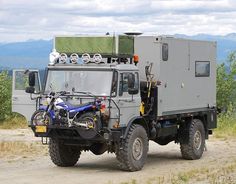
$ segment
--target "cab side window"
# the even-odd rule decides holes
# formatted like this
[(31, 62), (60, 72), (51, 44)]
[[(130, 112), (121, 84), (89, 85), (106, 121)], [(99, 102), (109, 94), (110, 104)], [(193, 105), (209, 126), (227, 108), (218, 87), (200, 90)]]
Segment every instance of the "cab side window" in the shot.
[(111, 94), (112, 96), (116, 96), (117, 92), (117, 88), (118, 78), (118, 73), (116, 70), (113, 75), (112, 85), (111, 90)]
[(128, 92), (128, 73), (121, 73), (120, 76), (119, 91), (119, 96), (122, 96), (124, 92)]
[[(127, 73), (122, 73), (120, 74), (119, 91), (119, 96), (122, 96), (124, 92), (125, 93), (128, 93), (128, 75), (133, 73), (125, 72)], [(137, 89), (139, 88), (138, 73), (136, 72), (134, 73), (135, 79), (135, 84), (134, 88)]]

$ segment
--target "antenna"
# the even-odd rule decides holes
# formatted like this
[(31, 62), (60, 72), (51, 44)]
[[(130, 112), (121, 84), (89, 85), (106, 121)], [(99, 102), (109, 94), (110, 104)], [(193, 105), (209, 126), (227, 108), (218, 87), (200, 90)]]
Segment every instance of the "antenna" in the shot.
[(138, 36), (144, 34), (142, 32), (136, 31), (128, 31), (123, 33), (126, 35), (131, 36)]

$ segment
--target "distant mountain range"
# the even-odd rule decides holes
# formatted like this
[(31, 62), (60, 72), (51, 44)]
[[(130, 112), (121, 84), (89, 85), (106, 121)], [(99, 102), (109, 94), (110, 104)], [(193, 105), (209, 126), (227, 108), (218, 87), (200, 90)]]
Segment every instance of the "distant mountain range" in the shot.
[(48, 59), (50, 51), (51, 52), (53, 44), (52, 40), (32, 40), (23, 42), (8, 43), (4, 44), (4, 43), (0, 44), (0, 68), (4, 69), (23, 68), (36, 68), (40, 69), (44, 68), (48, 63)]
[[(52, 49), (53, 44), (53, 40), (30, 40), (25, 42), (5, 43), (0, 43), (0, 70), (4, 69), (23, 68), (36, 68), (41, 69), (45, 67), (48, 63), (48, 56)], [(202, 40), (217, 41), (218, 47), (217, 47), (218, 61), (216, 62), (220, 63), (225, 62), (228, 54), (232, 51), (236, 51), (236, 33), (233, 33), (223, 36), (200, 34), (192, 36), (182, 35), (184, 34), (177, 34), (173, 37), (184, 38)]]
[(222, 63), (226, 61), (228, 54), (233, 51), (236, 51), (236, 33), (232, 33), (224, 36), (214, 35), (200, 34), (192, 36), (188, 36), (181, 34), (177, 34), (173, 36), (180, 38), (185, 38), (199, 40), (216, 41), (217, 43), (217, 61), (218, 63)]

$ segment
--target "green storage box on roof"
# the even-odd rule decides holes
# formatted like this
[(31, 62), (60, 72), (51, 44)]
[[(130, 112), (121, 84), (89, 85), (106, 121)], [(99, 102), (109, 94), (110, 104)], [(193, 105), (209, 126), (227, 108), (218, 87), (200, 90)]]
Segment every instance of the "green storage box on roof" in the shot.
[(133, 37), (124, 35), (121, 35), (117, 36), (61, 36), (55, 37), (54, 44), (55, 49), (60, 53), (65, 53), (69, 54), (76, 53), (80, 55), (85, 53), (94, 54), (98, 53), (102, 55), (113, 56), (113, 55), (120, 56), (132, 56), (134, 53), (134, 41)]

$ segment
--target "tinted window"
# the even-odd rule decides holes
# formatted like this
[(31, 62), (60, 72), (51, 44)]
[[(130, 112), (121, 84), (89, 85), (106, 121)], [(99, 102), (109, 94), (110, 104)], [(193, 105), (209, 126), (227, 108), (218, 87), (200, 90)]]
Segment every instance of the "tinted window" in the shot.
[(168, 59), (168, 44), (167, 43), (163, 43), (162, 46), (162, 59), (163, 61), (167, 61)]
[(198, 77), (209, 77), (210, 75), (210, 62), (208, 61), (196, 61), (195, 64), (195, 76)]

